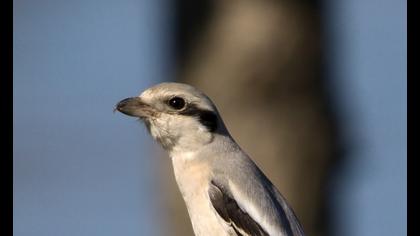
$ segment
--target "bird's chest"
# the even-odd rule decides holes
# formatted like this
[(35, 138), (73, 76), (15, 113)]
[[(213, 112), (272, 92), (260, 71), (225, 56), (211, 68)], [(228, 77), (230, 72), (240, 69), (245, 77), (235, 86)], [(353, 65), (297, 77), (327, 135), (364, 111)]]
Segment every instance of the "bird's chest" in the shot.
[(216, 235), (219, 236), (228, 236), (233, 235), (228, 233), (229, 229), (222, 219), (218, 215), (211, 204), (208, 191), (211, 175), (211, 169), (204, 163), (189, 163), (173, 161), (173, 165), (176, 179), (178, 185), (187, 207), (188, 212), (191, 220), (195, 235), (200, 236)]

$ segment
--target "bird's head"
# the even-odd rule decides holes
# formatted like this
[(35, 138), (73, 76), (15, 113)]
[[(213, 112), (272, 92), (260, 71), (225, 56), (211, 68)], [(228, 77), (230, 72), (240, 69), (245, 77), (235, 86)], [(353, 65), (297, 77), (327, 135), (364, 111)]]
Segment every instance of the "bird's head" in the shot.
[(178, 83), (161, 83), (146, 90), (138, 96), (125, 99), (119, 102), (116, 107), (117, 110), (127, 115), (140, 118), (145, 124), (153, 138), (159, 142), (166, 150), (170, 151), (174, 148), (186, 150), (193, 150), (198, 147), (212, 142), (214, 135), (228, 135), (227, 131), (219, 114), (216, 108), (210, 99), (203, 93), (190, 85)]

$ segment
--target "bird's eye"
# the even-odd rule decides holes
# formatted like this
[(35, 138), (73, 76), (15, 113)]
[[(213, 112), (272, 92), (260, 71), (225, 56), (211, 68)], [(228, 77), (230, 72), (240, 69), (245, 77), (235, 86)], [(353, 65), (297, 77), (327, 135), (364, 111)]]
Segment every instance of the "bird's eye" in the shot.
[(185, 107), (185, 100), (182, 98), (178, 97), (174, 97), (172, 98), (168, 101), (168, 105), (173, 108), (177, 110), (179, 110)]

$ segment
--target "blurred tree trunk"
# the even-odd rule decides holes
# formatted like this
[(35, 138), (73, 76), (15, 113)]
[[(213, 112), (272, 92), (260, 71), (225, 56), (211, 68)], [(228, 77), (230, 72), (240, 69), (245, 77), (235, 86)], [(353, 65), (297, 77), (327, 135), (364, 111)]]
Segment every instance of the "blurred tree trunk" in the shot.
[[(320, 19), (315, 5), (299, 3), (291, 1), (256, 0), (226, 1), (211, 1), (212, 12), (194, 33), (191, 43), (184, 48), (180, 59), (178, 81), (188, 83), (198, 87), (211, 97), (219, 109), (230, 132), (239, 144), (254, 160), (279, 189), (295, 210), (303, 225), (307, 234), (312, 236), (325, 235), (325, 225), (323, 211), (324, 188), (326, 176), (333, 151), (332, 127), (325, 107), (321, 76), (321, 65), (322, 57)], [(186, 236), (193, 234), (185, 205), (177, 188), (170, 164), (167, 160), (163, 160), (162, 164), (165, 175), (163, 179), (168, 209), (170, 209), (169, 219), (171, 224), (170, 235)]]

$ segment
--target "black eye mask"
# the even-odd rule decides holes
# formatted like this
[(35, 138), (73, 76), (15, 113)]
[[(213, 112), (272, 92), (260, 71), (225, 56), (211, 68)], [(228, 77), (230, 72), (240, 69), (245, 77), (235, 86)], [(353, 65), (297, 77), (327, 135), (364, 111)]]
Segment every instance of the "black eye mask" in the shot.
[(196, 117), (200, 123), (204, 126), (211, 132), (213, 132), (217, 130), (218, 126), (218, 118), (216, 113), (212, 111), (198, 108), (197, 106), (193, 104), (189, 104), (186, 109), (182, 111), (179, 113), (180, 115), (191, 116)]

